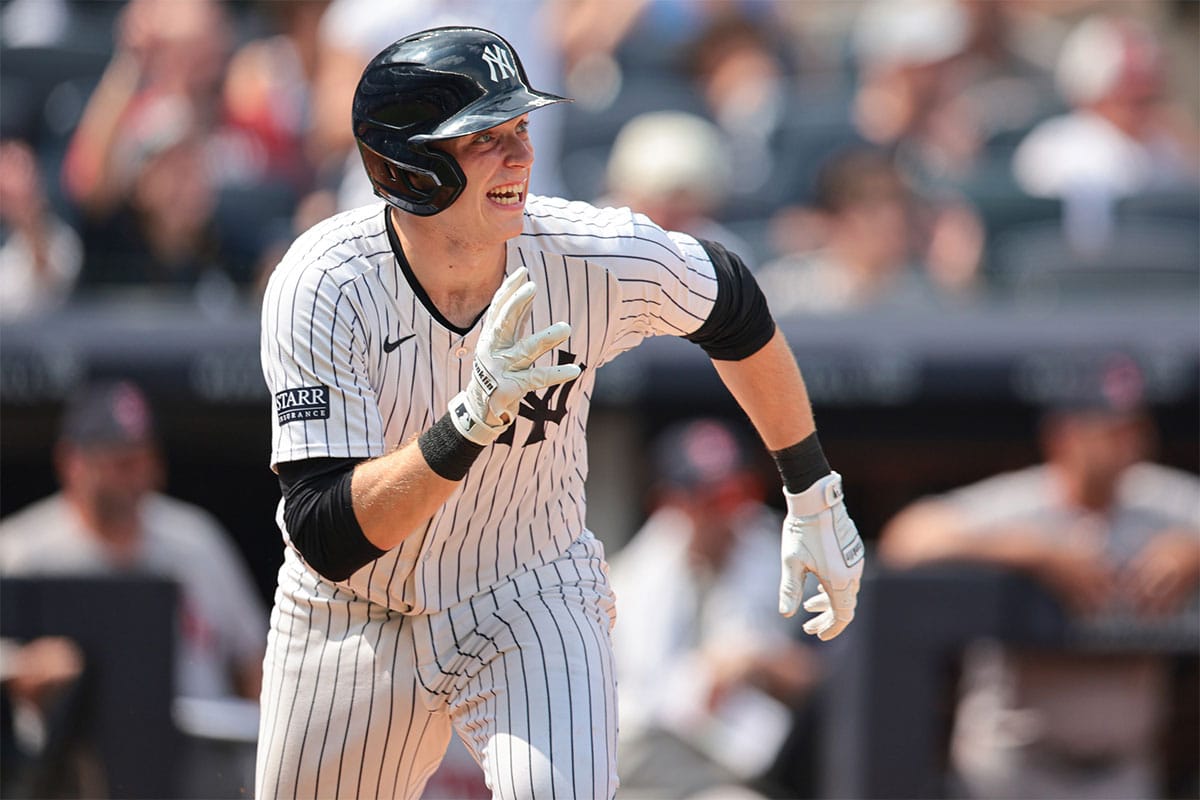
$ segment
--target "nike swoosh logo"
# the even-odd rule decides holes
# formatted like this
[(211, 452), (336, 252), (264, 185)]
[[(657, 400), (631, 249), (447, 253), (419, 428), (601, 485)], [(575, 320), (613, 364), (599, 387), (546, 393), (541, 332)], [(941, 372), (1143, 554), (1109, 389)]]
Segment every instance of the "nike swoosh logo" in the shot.
[(385, 353), (389, 353), (395, 350), (402, 344), (415, 336), (415, 334), (411, 334), (394, 341), (389, 341), (385, 338), (383, 345), (383, 349)]

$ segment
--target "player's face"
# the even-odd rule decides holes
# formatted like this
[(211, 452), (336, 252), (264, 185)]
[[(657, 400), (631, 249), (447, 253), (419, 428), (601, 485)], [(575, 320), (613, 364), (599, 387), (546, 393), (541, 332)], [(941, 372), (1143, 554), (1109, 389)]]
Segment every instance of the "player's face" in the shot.
[(528, 116), (525, 115), (479, 133), (448, 140), (443, 148), (457, 160), (466, 177), (466, 185), (462, 193), (450, 207), (438, 215), (443, 222), (450, 223), (459, 234), (482, 241), (505, 241), (521, 233), (530, 172), (533, 161), (533, 151), (528, 132)]

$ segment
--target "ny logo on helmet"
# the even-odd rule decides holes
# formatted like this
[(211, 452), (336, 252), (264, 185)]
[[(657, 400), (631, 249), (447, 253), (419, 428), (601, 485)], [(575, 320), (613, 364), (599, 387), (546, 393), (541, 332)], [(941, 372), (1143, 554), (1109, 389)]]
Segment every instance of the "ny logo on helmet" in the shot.
[(491, 80), (496, 81), (516, 76), (516, 70), (509, 52), (497, 43), (484, 47), (482, 58), (489, 66)]

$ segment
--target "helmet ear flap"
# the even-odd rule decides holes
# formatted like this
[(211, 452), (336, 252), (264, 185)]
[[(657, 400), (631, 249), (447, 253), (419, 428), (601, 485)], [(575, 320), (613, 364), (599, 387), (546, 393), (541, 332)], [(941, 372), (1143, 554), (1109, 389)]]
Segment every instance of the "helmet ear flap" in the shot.
[(377, 195), (386, 201), (418, 216), (431, 216), (447, 208), (461, 193), (466, 184), (466, 177), (454, 159), (445, 153), (429, 149), (422, 144), (412, 145), (408, 150), (410, 164), (390, 159), (368, 145), (360, 138), (358, 144), (364, 165)]

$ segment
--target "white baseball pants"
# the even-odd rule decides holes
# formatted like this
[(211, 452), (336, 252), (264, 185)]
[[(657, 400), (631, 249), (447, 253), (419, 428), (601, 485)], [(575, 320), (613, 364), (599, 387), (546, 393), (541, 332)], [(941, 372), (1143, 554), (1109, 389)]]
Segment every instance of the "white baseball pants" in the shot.
[(418, 798), (456, 731), (482, 770), (494, 798), (612, 798), (616, 790), (617, 699), (610, 635), (615, 613), (600, 544), (587, 533), (556, 560), (521, 573), (463, 603), (430, 615), (404, 615), (320, 579), (290, 555), (281, 570), (265, 661), (256, 778), (256, 798)]

